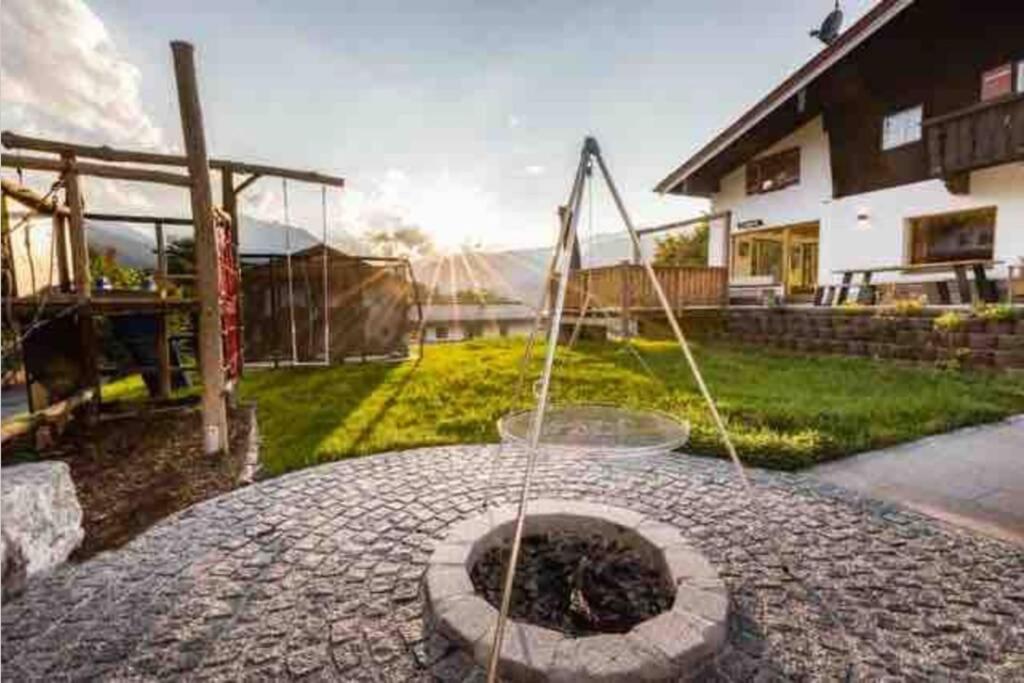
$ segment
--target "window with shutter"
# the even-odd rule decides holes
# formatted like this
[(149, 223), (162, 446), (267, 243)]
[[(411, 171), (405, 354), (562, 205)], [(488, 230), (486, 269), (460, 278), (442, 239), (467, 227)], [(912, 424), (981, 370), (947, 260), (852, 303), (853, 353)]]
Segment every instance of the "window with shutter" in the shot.
[(800, 148), (792, 148), (771, 155), (752, 160), (746, 165), (746, 190), (748, 195), (765, 193), (779, 190), (799, 183), (800, 177)]

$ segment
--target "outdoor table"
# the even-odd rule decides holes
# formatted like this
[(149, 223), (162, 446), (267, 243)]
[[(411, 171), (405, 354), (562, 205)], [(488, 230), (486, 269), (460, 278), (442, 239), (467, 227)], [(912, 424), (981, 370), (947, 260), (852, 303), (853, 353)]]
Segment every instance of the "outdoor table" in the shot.
[[(857, 285), (857, 303), (871, 304), (875, 298), (876, 286), (871, 283), (873, 274), (882, 272), (927, 273), (949, 271), (953, 272), (961, 302), (974, 304), (980, 300), (991, 304), (999, 300), (995, 282), (987, 277), (985, 269), (1001, 263), (1001, 261), (982, 259), (976, 259), (930, 264), (873, 267), (834, 270), (833, 273), (843, 275), (833, 302), (832, 297), (834, 286), (830, 286), (823, 303), (827, 305), (840, 306), (846, 301), (851, 287), (855, 286), (854, 279), (859, 274), (861, 279)], [(942, 280), (933, 283), (938, 291), (940, 303), (946, 305), (952, 303), (948, 283)], [(976, 288), (972, 288), (967, 275), (968, 268), (973, 272)]]

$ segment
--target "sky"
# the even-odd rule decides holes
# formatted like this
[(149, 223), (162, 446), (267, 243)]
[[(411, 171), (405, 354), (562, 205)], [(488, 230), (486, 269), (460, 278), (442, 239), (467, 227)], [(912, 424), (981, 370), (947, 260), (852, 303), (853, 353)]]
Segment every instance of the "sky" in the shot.
[[(346, 177), (347, 188), (328, 191), (327, 231), (354, 234), (411, 225), (425, 229), (441, 247), (514, 248), (550, 245), (556, 230), (555, 208), (565, 200), (584, 135), (596, 135), (636, 224), (651, 225), (695, 216), (708, 208), (704, 200), (655, 195), (653, 185), (822, 47), (807, 34), (832, 8), (831, 0), (667, 0), (472, 2), (459, 0), (283, 1), (5, 0), (0, 8), (0, 119), (4, 129), (84, 142), (170, 151), (183, 148), (168, 41), (181, 38), (194, 44), (210, 156), (315, 170)], [(181, 191), (91, 179), (85, 187), (92, 208), (187, 213), (187, 198)], [(243, 196), (242, 211), (267, 220), (284, 220), (281, 182), (264, 178)], [(320, 188), (289, 183), (289, 221), (321, 233)], [(598, 187), (580, 228), (584, 235), (622, 230), (607, 195)], [(844, 0), (845, 27), (869, 8), (873, 0)]]

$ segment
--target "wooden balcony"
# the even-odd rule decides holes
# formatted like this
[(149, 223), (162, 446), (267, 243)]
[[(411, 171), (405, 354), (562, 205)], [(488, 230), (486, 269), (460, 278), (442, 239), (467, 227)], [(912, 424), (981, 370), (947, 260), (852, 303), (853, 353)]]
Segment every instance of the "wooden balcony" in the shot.
[[(654, 289), (642, 266), (638, 265), (623, 264), (575, 271), (570, 274), (569, 288), (566, 295), (566, 310), (579, 312), (589, 295), (588, 311), (659, 311), (661, 307)], [(695, 307), (720, 306), (727, 304), (728, 290), (728, 270), (723, 267), (689, 267), (657, 266), (653, 269), (674, 310)]]
[(966, 192), (966, 174), (971, 171), (1024, 159), (1024, 94), (1017, 94), (979, 103), (963, 109), (923, 121), (923, 132), (927, 144), (928, 168), (931, 176), (945, 179), (952, 192)]

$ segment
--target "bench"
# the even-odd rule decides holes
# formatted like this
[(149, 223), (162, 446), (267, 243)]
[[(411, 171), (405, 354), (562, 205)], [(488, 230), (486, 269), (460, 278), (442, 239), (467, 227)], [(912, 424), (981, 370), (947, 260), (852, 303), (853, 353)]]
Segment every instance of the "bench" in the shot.
[(783, 298), (783, 286), (776, 281), (770, 274), (764, 276), (747, 276), (735, 277), (729, 281), (728, 288), (730, 303), (751, 303), (759, 305), (764, 303), (769, 297)]

